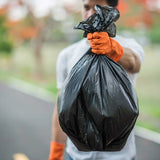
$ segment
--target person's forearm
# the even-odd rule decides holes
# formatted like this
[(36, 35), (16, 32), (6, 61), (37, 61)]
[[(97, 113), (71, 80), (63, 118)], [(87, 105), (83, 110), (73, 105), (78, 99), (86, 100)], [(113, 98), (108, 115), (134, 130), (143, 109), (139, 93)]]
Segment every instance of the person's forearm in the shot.
[(52, 122), (52, 141), (63, 144), (65, 144), (67, 137), (66, 135), (62, 130), (59, 124), (58, 116), (57, 105), (56, 105), (54, 110)]
[(140, 61), (139, 57), (130, 49), (128, 48), (123, 48), (124, 52), (123, 55), (118, 62), (121, 66), (122, 65), (125, 70), (130, 73), (135, 73), (139, 72), (141, 64)]
[(65, 148), (65, 144), (67, 136), (66, 135), (62, 130), (59, 124), (58, 116), (57, 105), (56, 105), (54, 110), (52, 124), (52, 139), (50, 144), (50, 148), (49, 159), (47, 160), (62, 160), (63, 158), (63, 153)]

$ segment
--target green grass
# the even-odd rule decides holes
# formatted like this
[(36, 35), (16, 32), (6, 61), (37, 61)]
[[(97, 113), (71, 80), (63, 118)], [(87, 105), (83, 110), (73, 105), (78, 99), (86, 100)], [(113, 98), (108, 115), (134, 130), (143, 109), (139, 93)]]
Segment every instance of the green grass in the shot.
[(54, 94), (58, 93), (57, 92), (56, 85), (56, 63), (57, 57), (59, 53), (62, 49), (68, 45), (69, 44), (63, 43), (59, 43), (51, 45), (45, 44), (42, 51), (43, 74), (43, 77), (38, 78), (35, 74), (36, 70), (35, 62), (35, 59), (32, 48), (31, 46), (18, 46), (13, 52), (11, 57), (8, 57), (0, 55), (0, 81), (4, 81), (6, 82), (10, 80), (12, 78), (17, 78), (37, 86), (39, 86), (46, 89)]
[(6, 71), (2, 70), (0, 70), (0, 80), (3, 81), (7, 81), (9, 76), (9, 75)]
[(160, 133), (160, 89), (160, 65), (159, 63), (160, 55), (157, 48), (147, 48), (149, 47), (145, 48), (145, 59), (142, 65), (142, 67), (140, 73), (138, 77), (136, 88), (139, 100), (139, 102), (140, 116), (139, 116), (137, 124), (145, 127), (159, 132)]

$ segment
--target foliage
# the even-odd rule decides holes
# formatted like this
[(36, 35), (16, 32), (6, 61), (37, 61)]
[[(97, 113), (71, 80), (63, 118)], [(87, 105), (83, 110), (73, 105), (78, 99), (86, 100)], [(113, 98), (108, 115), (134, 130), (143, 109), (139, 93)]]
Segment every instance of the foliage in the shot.
[(160, 25), (160, 21), (159, 23), (158, 18), (157, 16), (156, 22), (154, 26), (152, 28), (148, 29), (148, 31), (147, 35), (152, 43), (158, 43), (156, 44), (160, 43), (160, 27), (159, 29)]
[(6, 17), (4, 15), (0, 15), (0, 50), (1, 54), (2, 52), (6, 54), (10, 54), (11, 53), (13, 48), (13, 44), (9, 37), (8, 28), (6, 24)]

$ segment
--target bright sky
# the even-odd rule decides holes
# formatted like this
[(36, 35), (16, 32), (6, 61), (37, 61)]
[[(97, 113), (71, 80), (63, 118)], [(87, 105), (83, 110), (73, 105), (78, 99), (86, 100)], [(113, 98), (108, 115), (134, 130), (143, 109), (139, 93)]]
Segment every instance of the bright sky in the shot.
[[(81, 1), (79, 0), (22, 0), (26, 3), (28, 3), (33, 6), (35, 16), (40, 17), (45, 15), (49, 13), (50, 12), (52, 12), (53, 16), (56, 20), (61, 20), (65, 19), (66, 15), (66, 13), (62, 7), (64, 3), (71, 4), (74, 6), (77, 6), (77, 2)], [(28, 11), (24, 8), (26, 7), (16, 7), (16, 9), (14, 8), (13, 10), (11, 7), (11, 10), (9, 14), (9, 17), (14, 20), (19, 19), (25, 16), (27, 12)], [(156, 8), (160, 8), (160, 0), (155, 0), (157, 1), (154, 5), (149, 4), (150, 7), (154, 9), (156, 6)], [(0, 0), (0, 7), (8, 1), (10, 1), (14, 2), (17, 0)], [(154, 1), (148, 0), (148, 2), (152, 2)]]
[[(66, 14), (64, 10), (63, 9), (63, 3), (68, 3), (75, 4), (75, 3), (80, 0), (22, 0), (29, 4), (33, 6), (35, 16), (40, 17), (45, 15), (49, 13), (50, 12), (52, 12), (55, 19), (60, 20), (65, 18)], [(26, 7), (16, 7), (16, 10), (15, 8), (13, 9), (11, 8), (9, 15), (10, 18), (16, 20), (21, 18), (25, 16), (27, 12), (28, 11), (24, 8)], [(0, 7), (6, 3), (7, 1), (11, 1), (9, 0), (0, 0)], [(16, 0), (12, 0), (13, 3), (17, 1)]]
[[(22, 0), (33, 5), (38, 8), (48, 8), (58, 5), (65, 3), (72, 3), (73, 4), (79, 1), (80, 0)], [(9, 0), (0, 0), (0, 6), (4, 4), (8, 1), (11, 1)], [(11, 0), (13, 1), (15, 0)]]

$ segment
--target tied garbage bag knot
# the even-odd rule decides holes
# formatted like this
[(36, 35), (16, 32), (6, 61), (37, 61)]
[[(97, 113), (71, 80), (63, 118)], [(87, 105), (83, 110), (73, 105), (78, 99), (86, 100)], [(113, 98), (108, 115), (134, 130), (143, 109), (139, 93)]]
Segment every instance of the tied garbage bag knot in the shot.
[(88, 33), (91, 33), (103, 31), (108, 33), (110, 37), (115, 37), (116, 33), (116, 27), (114, 23), (116, 21), (119, 19), (120, 15), (119, 11), (116, 8), (103, 6), (97, 5), (95, 5), (95, 7), (96, 13), (95, 13), (91, 16), (78, 24), (78, 25), (73, 28), (76, 29), (80, 29), (85, 31), (83, 36), (86, 37)]

